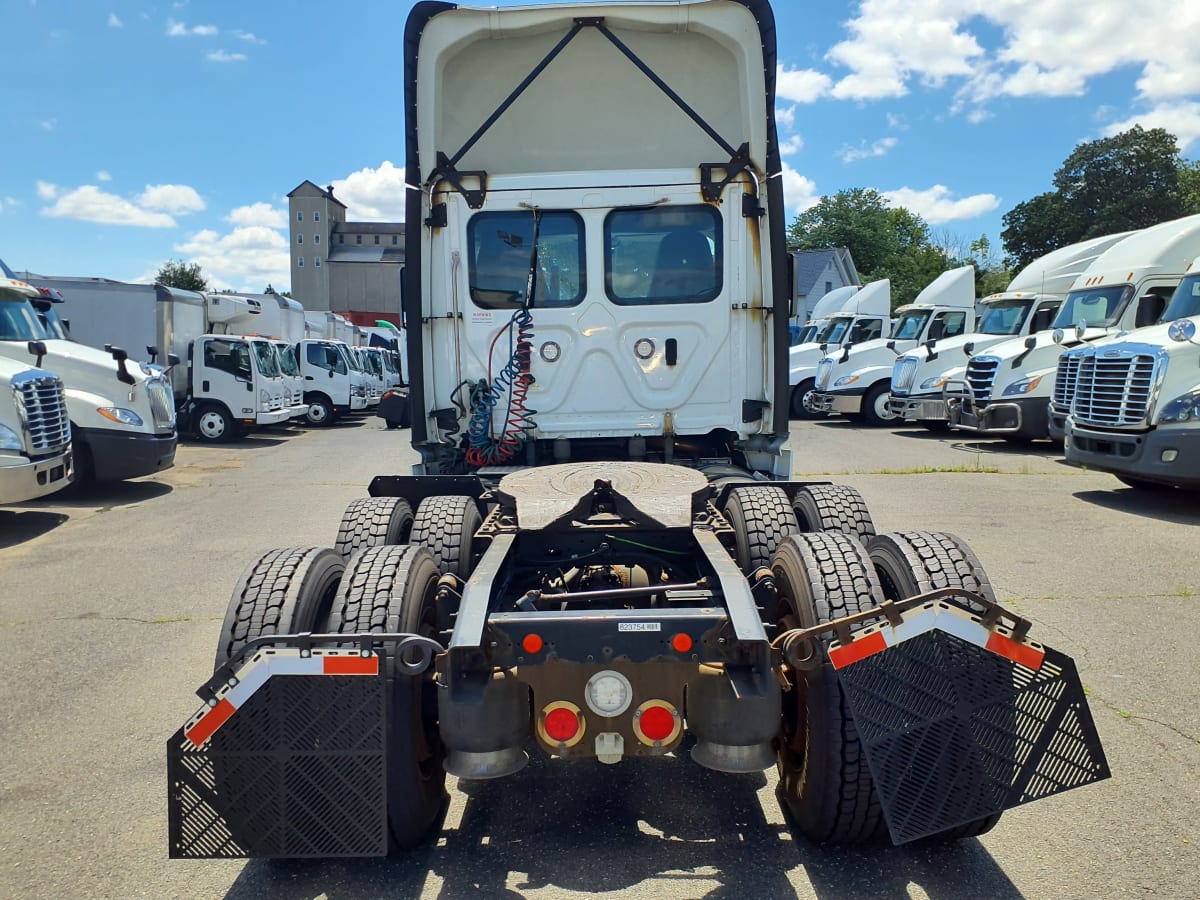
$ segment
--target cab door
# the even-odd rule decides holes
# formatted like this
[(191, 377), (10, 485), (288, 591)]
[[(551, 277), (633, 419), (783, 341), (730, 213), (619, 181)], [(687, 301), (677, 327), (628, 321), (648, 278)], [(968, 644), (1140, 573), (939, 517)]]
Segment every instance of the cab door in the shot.
[(246, 341), (240, 338), (228, 338), (216, 336), (204, 336), (196, 341), (200, 351), (193, 354), (193, 394), (196, 399), (211, 399), (223, 403), (236, 418), (255, 417), (257, 398), (254, 391), (253, 372), (249, 348)]

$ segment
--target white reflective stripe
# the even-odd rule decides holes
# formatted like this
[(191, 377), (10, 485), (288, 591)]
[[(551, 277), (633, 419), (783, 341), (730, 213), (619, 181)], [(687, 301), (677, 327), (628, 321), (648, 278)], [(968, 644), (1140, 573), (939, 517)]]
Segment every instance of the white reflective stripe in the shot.
[(239, 671), (239, 683), (228, 690), (223, 697), (236, 707), (241, 707), (268, 679), (271, 673), (267, 665), (255, 664), (249, 664)]
[(990, 632), (979, 623), (972, 621), (963, 614), (951, 608), (939, 604), (930, 609), (923, 609), (915, 615), (907, 614), (903, 622), (897, 627), (884, 629), (885, 639), (890, 646), (927, 632), (936, 628), (985, 649)]

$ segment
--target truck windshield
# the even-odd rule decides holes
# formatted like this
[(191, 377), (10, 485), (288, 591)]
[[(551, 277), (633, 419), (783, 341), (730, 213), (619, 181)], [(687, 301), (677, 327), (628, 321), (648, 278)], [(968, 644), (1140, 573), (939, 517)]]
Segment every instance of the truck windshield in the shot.
[(931, 314), (931, 310), (916, 310), (905, 312), (899, 317), (892, 335), (893, 339), (904, 340), (917, 340), (923, 332), (926, 322)]
[(840, 344), (846, 332), (853, 320), (849, 317), (837, 317), (830, 320), (817, 334), (813, 339), (816, 343), (823, 343)]
[(362, 368), (355, 355), (347, 345), (343, 344), (336, 345), (344, 361), (351, 370), (358, 372), (362, 372)]
[(253, 350), (259, 372), (263, 375), (270, 378), (280, 377), (281, 372), (279, 368), (273, 346), (265, 341), (252, 341)]
[(699, 303), (712, 301), (720, 294), (723, 280), (722, 225), (719, 211), (706, 205), (668, 206), (614, 210), (605, 219), (605, 281), (608, 297), (615, 303), (623, 305)]
[[(468, 222), (469, 270), (470, 295), (475, 304), (486, 309), (514, 309), (525, 304), (530, 266), (533, 260), (532, 247), (535, 220), (533, 211), (480, 212)], [(537, 224), (537, 278), (531, 307), (567, 307), (576, 305), (582, 300), (586, 289), (583, 223), (579, 215), (568, 211), (542, 211)]]
[(43, 308), (36, 308), (38, 319), (48, 337), (63, 340), (70, 340), (65, 324), (59, 317), (54, 307), (46, 304)]
[(1163, 313), (1160, 321), (1164, 323), (1171, 322), (1181, 318), (1200, 315), (1200, 273), (1184, 277), (1175, 291), (1167, 308)]
[(1132, 285), (1119, 285), (1091, 288), (1071, 292), (1052, 325), (1056, 328), (1070, 328), (1082, 320), (1092, 327), (1108, 327), (1116, 324), (1133, 292)]
[(47, 334), (31, 305), (27, 300), (0, 299), (0, 340), (26, 341), (51, 339), (52, 335)]
[(300, 373), (295, 354), (291, 346), (276, 344), (274, 346), (280, 371), (289, 376), (298, 376)]
[(990, 335), (1018, 335), (1033, 306), (1033, 299), (1007, 299), (988, 304), (979, 332)]

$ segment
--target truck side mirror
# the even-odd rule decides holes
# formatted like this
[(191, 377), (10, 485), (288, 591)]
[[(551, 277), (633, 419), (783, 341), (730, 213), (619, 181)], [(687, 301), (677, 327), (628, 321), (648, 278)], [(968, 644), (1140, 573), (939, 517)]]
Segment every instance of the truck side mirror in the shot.
[(29, 341), (27, 345), (28, 352), (36, 357), (36, 366), (40, 367), (47, 352), (46, 344), (42, 341)]
[(1034, 336), (1030, 335), (1025, 339), (1024, 343), (1024, 347), (1028, 350), (1032, 350), (1036, 347), (1037, 341)]
[(147, 353), (151, 364), (155, 363), (159, 352), (157, 347), (151, 345), (146, 347)]
[(896, 344), (896, 340), (889, 340), (886, 345), (887, 349), (895, 353)]
[(963, 351), (965, 355), (969, 358), (973, 355), (975, 348), (975, 342), (967, 342), (963, 347)]
[(173, 367), (180, 364), (181, 360), (176, 354), (170, 353), (167, 356), (167, 361), (169, 366)]
[(110, 345), (105, 345), (117, 364), (117, 379), (123, 383), (131, 385), (135, 384), (136, 380), (128, 370), (126, 363), (128, 359), (128, 353), (121, 348)]

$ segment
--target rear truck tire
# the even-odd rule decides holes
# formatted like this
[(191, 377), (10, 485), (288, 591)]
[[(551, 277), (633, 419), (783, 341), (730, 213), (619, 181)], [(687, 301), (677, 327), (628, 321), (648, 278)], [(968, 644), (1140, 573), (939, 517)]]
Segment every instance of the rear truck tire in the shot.
[(225, 443), (237, 437), (237, 424), (229, 413), (222, 407), (215, 404), (205, 404), (198, 407), (194, 416), (194, 431), (198, 439), (207, 443)]
[(859, 492), (853, 488), (841, 485), (809, 485), (800, 489), (793, 498), (792, 503), (800, 532), (838, 532), (858, 537), (865, 542), (877, 533), (866, 503)]
[[(975, 554), (963, 540), (950, 533), (907, 532), (878, 535), (868, 543), (869, 552), (886, 599), (896, 601), (940, 588), (957, 587), (976, 593), (995, 603), (996, 598), (988, 577)], [(1002, 813), (996, 813), (928, 837), (926, 842), (945, 843), (986, 833), (1000, 821)], [(983, 612), (974, 604), (970, 604), (976, 612)]]
[(465, 495), (429, 496), (421, 501), (416, 511), (409, 540), (411, 544), (427, 546), (440, 569), (444, 574), (453, 574), (466, 579), (474, 568), (474, 537), (482, 523), (482, 517), (475, 499)]
[(769, 567), (777, 547), (783, 539), (799, 530), (796, 514), (785, 492), (780, 487), (765, 485), (754, 485), (732, 489), (723, 511), (735, 533), (735, 558), (742, 571), (748, 575), (761, 567)]
[(897, 416), (888, 410), (887, 406), (889, 398), (890, 386), (889, 381), (882, 381), (868, 389), (863, 398), (861, 410), (862, 421), (874, 427), (880, 427), (894, 424), (899, 421)]
[(333, 423), (335, 416), (332, 404), (326, 397), (318, 395), (312, 397), (308, 402), (308, 408), (304, 417), (306, 424), (315, 427), (328, 427)]
[(412, 509), (408, 501), (397, 497), (372, 497), (352, 501), (345, 510), (338, 531), (334, 549), (347, 561), (357, 551), (368, 547), (407, 544), (414, 518)]
[[(389, 832), (393, 849), (410, 849), (424, 842), (437, 829), (448, 798), (445, 789), (444, 750), (437, 723), (437, 689), (432, 666), (419, 676), (405, 673), (394, 655), (387, 656), (387, 676), (391, 683), (391, 712), (388, 737), (387, 790)], [(427, 548), (408, 545), (368, 547), (356, 553), (350, 560), (328, 622), (331, 633), (406, 632), (437, 639), (435, 590), (441, 573)]]
[(299, 633), (312, 630), (322, 623), (332, 606), (344, 569), (343, 558), (333, 550), (321, 548), (285, 548), (266, 551), (248, 566), (234, 589), (222, 627), (214, 664), (214, 671), (235, 656), (250, 641), (266, 635)]
[[(794, 671), (795, 687), (783, 695), (783, 714), (777, 754), (780, 799), (800, 832), (811, 840), (824, 843), (860, 843), (881, 836), (885, 827), (882, 810), (847, 700), (827, 657), (820, 667), (806, 672)], [(773, 561), (774, 580), (780, 593), (781, 631), (794, 627), (809, 627), (873, 608), (883, 599), (867, 550), (856, 538), (836, 532), (791, 535), (780, 544)], [(832, 638), (824, 637), (821, 644), (827, 645)]]
[(790, 405), (790, 415), (792, 419), (803, 420), (810, 420), (823, 418), (825, 414), (808, 408), (805, 404), (805, 397), (815, 389), (815, 380), (810, 378), (800, 382), (792, 389)]

